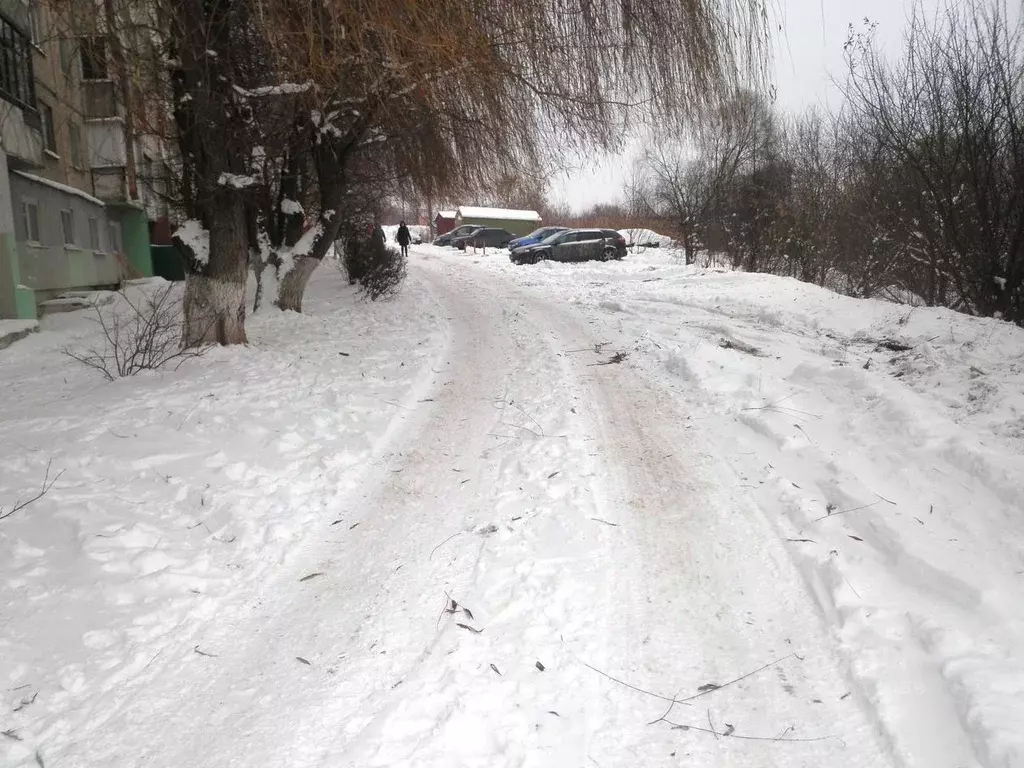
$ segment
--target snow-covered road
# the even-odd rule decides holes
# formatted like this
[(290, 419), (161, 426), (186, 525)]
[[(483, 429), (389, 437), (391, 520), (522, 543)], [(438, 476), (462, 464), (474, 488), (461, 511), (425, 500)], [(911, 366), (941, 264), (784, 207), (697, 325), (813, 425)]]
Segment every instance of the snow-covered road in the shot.
[[(623, 365), (598, 365), (586, 350), (598, 342), (574, 313), (467, 264), (438, 259), (421, 262), (412, 279), (425, 281), (444, 309), (449, 332), (446, 360), (406, 404), (377, 467), (250, 605), (212, 622), (197, 640), (201, 652), (164, 667), (161, 676), (105, 721), (85, 725), (64, 765), (231, 766), (657, 766), (696, 760), (702, 766), (886, 766), (868, 718), (844, 678), (815, 608), (782, 545), (742, 491), (733, 490), (673, 402)], [(667, 721), (761, 738), (816, 739), (789, 743), (727, 738), (657, 722), (669, 703), (611, 681), (590, 667), (663, 697), (700, 698), (673, 706)], [(751, 678), (714, 692), (701, 686), (718, 685), (777, 661)]]
[[(341, 390), (326, 403), (338, 416), (314, 411), (321, 441), (307, 459), (292, 456), (289, 471), (300, 480), (289, 503), (308, 508), (298, 542), (183, 630), (170, 631), (148, 655), (137, 643), (133, 656), (149, 660), (121, 684), (79, 685), (76, 709), (53, 707), (48, 719), (29, 719), (52, 692), (35, 680), (41, 703), (22, 707), (11, 765), (203, 767), (534, 766), (850, 766), (939, 768), (1017, 766), (1013, 727), (992, 728), (1013, 711), (972, 684), (977, 667), (967, 666), (958, 696), (951, 698), (927, 653), (896, 638), (906, 585), (868, 558), (836, 567), (842, 542), (799, 527), (821, 485), (855, 465), (847, 453), (824, 455), (831, 436), (799, 430), (787, 443), (757, 411), (742, 413), (736, 401), (754, 388), (775, 403), (773, 369), (756, 354), (749, 372), (722, 358), (680, 353), (680, 322), (703, 334), (704, 310), (662, 294), (653, 312), (633, 315), (656, 281), (674, 277), (676, 266), (596, 265), (511, 270), (502, 262), (423, 247), (414, 249), (404, 304), (373, 309), (380, 331), (421, 341), (393, 343), (391, 358), (364, 371), (380, 382), (381, 416), (354, 418)], [(322, 430), (361, 427), (374, 443), (340, 463)], [(885, 551), (876, 517), (847, 531), (851, 516), (829, 522), (840, 538)], [(911, 579), (941, 578), (934, 563), (907, 564), (908, 553), (889, 555)], [(741, 350), (752, 327), (721, 315), (717, 324)], [(329, 334), (315, 348), (326, 376), (339, 367)], [(8, 671), (12, 688), (42, 672), (27, 661)], [(906, 612), (905, 621), (941, 640), (946, 628)], [(688, 384), (714, 378), (713, 395), (679, 391), (679, 371)], [(852, 577), (866, 593), (862, 603), (841, 600)], [(833, 551), (818, 560), (803, 549), (812, 538)], [(42, 551), (39, 532), (10, 528), (14, 543), (22, 535)], [(324, 312), (335, 289), (329, 280), (313, 312)], [(1016, 529), (1009, 529), (1001, 562), (1010, 565)], [(371, 327), (358, 335), (369, 351), (380, 345)], [(1004, 675), (999, 695), (1012, 696), (1018, 679)], [(1016, 623), (1008, 622), (999, 642), (1012, 647)], [(802, 357), (802, 382), (818, 375)], [(301, 399), (285, 413), (305, 420)], [(970, 718), (955, 711), (960, 700), (973, 706)], [(285, 434), (283, 452), (304, 442)], [(1012, 502), (1012, 481), (997, 484)], [(885, 679), (903, 664), (905, 679)], [(990, 602), (1007, 600), (996, 584)], [(236, 556), (240, 574), (254, 569)]]

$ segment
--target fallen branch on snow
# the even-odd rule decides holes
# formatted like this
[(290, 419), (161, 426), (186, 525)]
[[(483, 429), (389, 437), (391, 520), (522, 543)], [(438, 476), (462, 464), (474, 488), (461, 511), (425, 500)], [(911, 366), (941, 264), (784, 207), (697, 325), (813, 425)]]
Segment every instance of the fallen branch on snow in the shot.
[(784, 415), (795, 414), (811, 418), (820, 419), (820, 415), (810, 413), (796, 409), (785, 407), (780, 407), (780, 404), (800, 393), (794, 392), (772, 403), (768, 403), (762, 406), (742, 408), (741, 411), (770, 411), (780, 413)]
[(692, 707), (692, 701), (745, 680), (765, 670), (773, 667), (791, 658), (801, 659), (796, 653), (791, 653), (722, 684), (709, 683), (699, 687), (697, 693), (688, 697), (680, 699), (677, 695), (670, 697), (630, 684), (599, 669), (582, 660), (577, 658), (583, 665), (606, 678), (624, 687), (660, 700), (670, 702), (669, 707), (662, 716), (647, 724), (652, 725), (663, 721), (667, 722), (667, 718), (676, 704), (682, 704)]
[(17, 512), (27, 507), (45, 496), (64, 473), (63, 469), (50, 480), (50, 473), (52, 462), (52, 458), (47, 464), (43, 481), (39, 492), (34, 496), (24, 501), (18, 500), (10, 510), (5, 512), (0, 506), (0, 521), (10, 517)]
[(432, 557), (436, 550), (454, 538), (461, 534), (461, 532), (455, 532), (433, 548), (427, 560), (432, 560)]
[(742, 342), (724, 338), (719, 341), (719, 346), (724, 349), (736, 350), (750, 355), (759, 357), (764, 355), (760, 349), (752, 345)]
[(829, 518), (869, 508), (875, 506), (880, 503), (884, 502), (897, 507), (896, 503), (883, 497), (879, 496), (876, 501), (853, 508), (837, 511), (828, 510), (826, 514), (811, 521), (813, 523)]
[(605, 361), (601, 361), (596, 363), (588, 364), (588, 367), (603, 366), (615, 364), (619, 364), (628, 359), (629, 353), (620, 351), (615, 353), (612, 357)]
[(673, 730), (691, 730), (715, 735), (717, 739), (728, 737), (736, 739), (754, 741), (807, 743), (812, 742), (818, 742), (838, 738), (834, 736), (802, 737), (791, 737), (784, 735), (793, 730), (791, 726), (785, 730), (783, 735), (777, 737), (745, 735), (736, 733), (727, 727), (726, 731), (718, 731), (694, 725), (676, 723), (665, 719), (666, 724), (671, 726)]

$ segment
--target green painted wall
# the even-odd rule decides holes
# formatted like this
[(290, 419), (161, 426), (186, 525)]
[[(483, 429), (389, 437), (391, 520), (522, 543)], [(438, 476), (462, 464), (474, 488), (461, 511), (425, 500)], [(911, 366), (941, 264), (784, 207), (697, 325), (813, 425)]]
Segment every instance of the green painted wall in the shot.
[(36, 319), (36, 305), (34, 293), (31, 289), (22, 286), (18, 255), (18, 249), (14, 232), (0, 233), (0, 318), (29, 319)]
[(135, 273), (128, 276), (129, 278), (152, 277), (154, 273), (150, 245), (148, 221), (145, 211), (132, 208), (124, 208), (121, 214), (123, 245), (126, 256)]
[(114, 286), (121, 280), (122, 270), (117, 256), (111, 253), (95, 252), (88, 249), (67, 247), (50, 247), (22, 242), (18, 244), (21, 282), (41, 294), (56, 294), (62, 291), (103, 286)]
[(24, 286), (20, 286), (15, 289), (15, 317), (18, 319), (37, 319), (37, 306), (35, 292)]
[(542, 226), (541, 222), (535, 221), (510, 220), (500, 219), (487, 219), (475, 217), (459, 218), (456, 225), (469, 224), (474, 224), (479, 226), (499, 228), (504, 229), (518, 236), (524, 236)]

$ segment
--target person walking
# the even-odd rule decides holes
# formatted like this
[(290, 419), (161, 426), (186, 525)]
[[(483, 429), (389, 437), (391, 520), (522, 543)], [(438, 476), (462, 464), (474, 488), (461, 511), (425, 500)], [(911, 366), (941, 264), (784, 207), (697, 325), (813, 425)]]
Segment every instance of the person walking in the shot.
[(383, 251), (386, 247), (386, 235), (381, 225), (378, 223), (373, 226), (371, 233), (371, 246), (377, 251)]
[(402, 257), (408, 257), (408, 247), (411, 241), (411, 237), (410, 232), (404, 221), (401, 221), (396, 235), (396, 239), (401, 248)]

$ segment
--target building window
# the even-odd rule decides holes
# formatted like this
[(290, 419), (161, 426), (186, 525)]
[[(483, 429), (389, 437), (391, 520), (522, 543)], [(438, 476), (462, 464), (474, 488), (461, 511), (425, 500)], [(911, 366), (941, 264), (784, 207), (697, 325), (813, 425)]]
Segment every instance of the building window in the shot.
[(68, 38), (62, 38), (59, 42), (59, 46), (61, 67), (66, 77), (72, 76), (76, 45), (76, 40)]
[(61, 218), (63, 237), (65, 246), (75, 246), (74, 218), (72, 210), (61, 210)]
[(41, 43), (43, 37), (39, 3), (34, 0), (29, 0), (28, 9), (31, 42), (37, 46)]
[(52, 108), (43, 102), (39, 102), (39, 108), (44, 149), (55, 154), (57, 153), (57, 148)]
[(0, 97), (22, 107), (35, 110), (34, 78), (32, 68), (31, 42), (28, 37), (4, 17), (0, 15)]
[(108, 235), (110, 251), (114, 253), (122, 253), (121, 228), (119, 222), (109, 221), (108, 224)]
[(73, 121), (68, 122), (70, 157), (72, 166), (79, 169), (83, 168), (81, 133), (80, 127)]
[(22, 201), (22, 211), (23, 223), (27, 242), (40, 243), (38, 203), (32, 201)]
[(80, 40), (81, 48), (82, 78), (88, 80), (104, 80), (109, 78), (107, 67), (106, 39), (102, 37), (85, 37)]
[(98, 219), (91, 217), (88, 219), (89, 239), (89, 246), (92, 251), (100, 251), (100, 232)]

